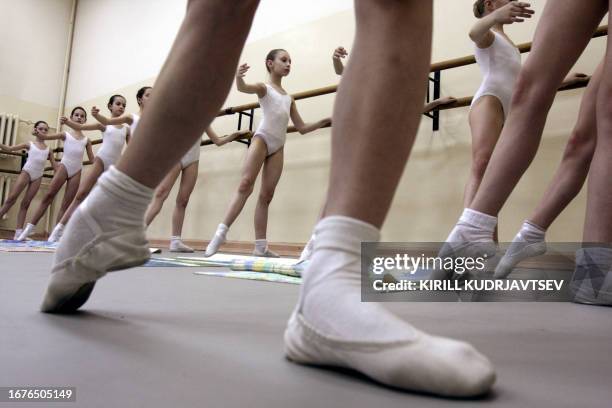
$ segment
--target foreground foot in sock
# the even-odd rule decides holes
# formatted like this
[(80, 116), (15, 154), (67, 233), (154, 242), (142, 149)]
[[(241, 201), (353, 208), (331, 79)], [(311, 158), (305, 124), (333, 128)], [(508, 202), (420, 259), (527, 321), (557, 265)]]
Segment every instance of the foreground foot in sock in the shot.
[(507, 277), (520, 262), (526, 259), (544, 254), (546, 252), (545, 231), (539, 227), (526, 221), (517, 234), (506, 252), (496, 267), (494, 274), (495, 279), (501, 279)]
[(21, 233), (16, 239), (20, 241), (25, 241), (29, 236), (33, 234), (35, 226), (33, 224), (29, 223), (28, 223)]
[(54, 228), (47, 240), (49, 242), (58, 242), (63, 234), (65, 227), (62, 223), (58, 223)]
[(227, 226), (223, 224), (219, 224), (219, 225), (212, 239), (209, 243), (207, 247), (205, 252), (205, 256), (208, 257), (212, 256), (218, 252), (220, 246), (226, 242), (226, 235), (228, 230)]
[(489, 390), (495, 379), (495, 373), (489, 360), (467, 343), (430, 335), (419, 330), (395, 316), (378, 304), (361, 302), (360, 259), (360, 241), (378, 241), (379, 233), (373, 226), (351, 218), (335, 216), (323, 219), (317, 227), (317, 242), (301, 289), (300, 299), (285, 332), (285, 352), (288, 358), (296, 363), (344, 367), (358, 371), (381, 383), (404, 389), (448, 396), (466, 397), (481, 395)]
[(67, 313), (74, 312), (85, 303), (92, 291), (96, 281), (108, 272), (140, 265), (149, 260), (150, 254), (145, 236), (144, 213), (152, 197), (152, 190), (136, 182), (113, 167), (102, 176), (88, 197), (75, 212), (66, 228), (66, 232), (56, 252), (50, 279), (41, 308), (42, 312), (59, 313)]
[(576, 254), (576, 267), (570, 283), (570, 290), (573, 302), (596, 305), (612, 305), (612, 248), (596, 247), (579, 249)]
[(306, 261), (310, 259), (311, 258), (315, 240), (315, 235), (313, 234), (304, 248), (298, 260), (298, 264)]
[(193, 253), (194, 249), (186, 245), (179, 239), (174, 239), (172, 240), (171, 240), (169, 248), (170, 252), (187, 253)]

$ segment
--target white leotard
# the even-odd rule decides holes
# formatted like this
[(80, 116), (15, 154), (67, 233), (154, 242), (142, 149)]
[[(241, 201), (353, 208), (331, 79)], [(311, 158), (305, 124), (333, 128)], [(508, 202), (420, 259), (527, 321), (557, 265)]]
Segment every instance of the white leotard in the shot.
[(42, 177), (44, 170), (44, 166), (48, 158), (49, 154), (49, 148), (41, 149), (37, 147), (35, 143), (30, 142), (30, 147), (28, 153), (28, 157), (26, 162), (22, 170), (28, 173), (30, 177), (30, 181), (34, 181)]
[(181, 168), (184, 169), (187, 167), (191, 164), (199, 160), (200, 156), (201, 142), (199, 139), (181, 159)]
[(68, 177), (69, 179), (82, 170), (82, 164), (83, 154), (87, 145), (88, 141), (87, 137), (83, 137), (82, 139), (77, 139), (69, 132), (65, 132), (65, 139), (63, 148), (64, 150), (61, 162), (60, 162), (66, 169)]
[(121, 155), (122, 150), (126, 140), (127, 130), (128, 128), (124, 126), (117, 128), (114, 126), (108, 125), (103, 133), (103, 141), (102, 146), (98, 152), (96, 157), (100, 158), (103, 162), (105, 171), (118, 160)]
[(480, 87), (473, 98), (472, 105), (481, 97), (485, 95), (490, 95), (498, 98), (502, 104), (505, 118), (508, 115), (515, 85), (521, 66), (521, 56), (519, 50), (502, 35), (493, 31), (495, 37), (493, 43), (489, 47), (484, 49), (476, 47), (475, 54), (476, 60), (484, 77)]
[(290, 95), (282, 94), (270, 85), (266, 83), (266, 95), (259, 100), (263, 116), (261, 121), (255, 133), (254, 137), (261, 137), (266, 144), (269, 156), (274, 153), (284, 146), (286, 138), (286, 131), (290, 116), (290, 110), (292, 99)]

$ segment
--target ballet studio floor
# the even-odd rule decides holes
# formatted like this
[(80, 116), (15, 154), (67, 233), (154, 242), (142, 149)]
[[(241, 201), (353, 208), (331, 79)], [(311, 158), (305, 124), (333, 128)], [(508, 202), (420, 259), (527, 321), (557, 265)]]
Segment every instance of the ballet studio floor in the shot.
[(424, 330), (469, 341), (491, 358), (498, 370), (498, 379), (492, 394), (477, 400), (456, 400), (403, 392), (377, 385), (366, 378), (333, 370), (299, 366), (288, 362), (283, 355), (282, 336), (286, 321), (298, 297), (298, 285), (193, 275), (194, 271), (206, 268), (139, 268), (110, 274), (99, 282), (90, 300), (78, 314), (69, 316), (41, 314), (37, 311), (47, 280), (52, 253), (0, 253), (0, 386), (76, 386), (77, 403), (18, 403), (13, 406), (94, 407), (315, 407), (474, 407), (609, 407), (612, 400), (612, 319), (609, 308), (563, 303), (413, 303), (389, 304), (391, 309)]

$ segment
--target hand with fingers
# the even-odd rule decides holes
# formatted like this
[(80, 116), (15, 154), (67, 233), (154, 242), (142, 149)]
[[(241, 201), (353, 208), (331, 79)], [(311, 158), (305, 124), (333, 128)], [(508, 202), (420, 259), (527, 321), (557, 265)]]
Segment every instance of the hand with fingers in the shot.
[(511, 1), (506, 5), (498, 9), (494, 12), (494, 17), (496, 22), (500, 24), (510, 24), (523, 22), (528, 19), (536, 12), (529, 7), (531, 7), (530, 3), (522, 2)]
[(246, 74), (246, 73), (250, 68), (250, 67), (247, 63), (243, 63), (245, 64), (240, 65), (237, 71), (236, 76), (238, 78), (244, 78)]

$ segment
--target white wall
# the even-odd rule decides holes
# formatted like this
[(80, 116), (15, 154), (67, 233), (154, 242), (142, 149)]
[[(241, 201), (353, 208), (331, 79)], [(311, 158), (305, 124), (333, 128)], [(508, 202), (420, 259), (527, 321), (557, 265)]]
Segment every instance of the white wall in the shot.
[[(67, 101), (67, 105), (75, 105), (98, 96), (157, 75), (169, 51), (185, 13), (186, 0), (79, 0), (71, 70)], [(247, 42), (252, 42), (299, 25), (352, 7), (352, 0), (312, 0), (308, 2), (279, 0), (262, 0)]]
[(68, 29), (72, 0), (0, 0), (1, 20), (0, 29), (0, 95), (16, 100), (30, 102), (44, 106), (57, 107), (60, 95), (65, 56), (68, 40)]

